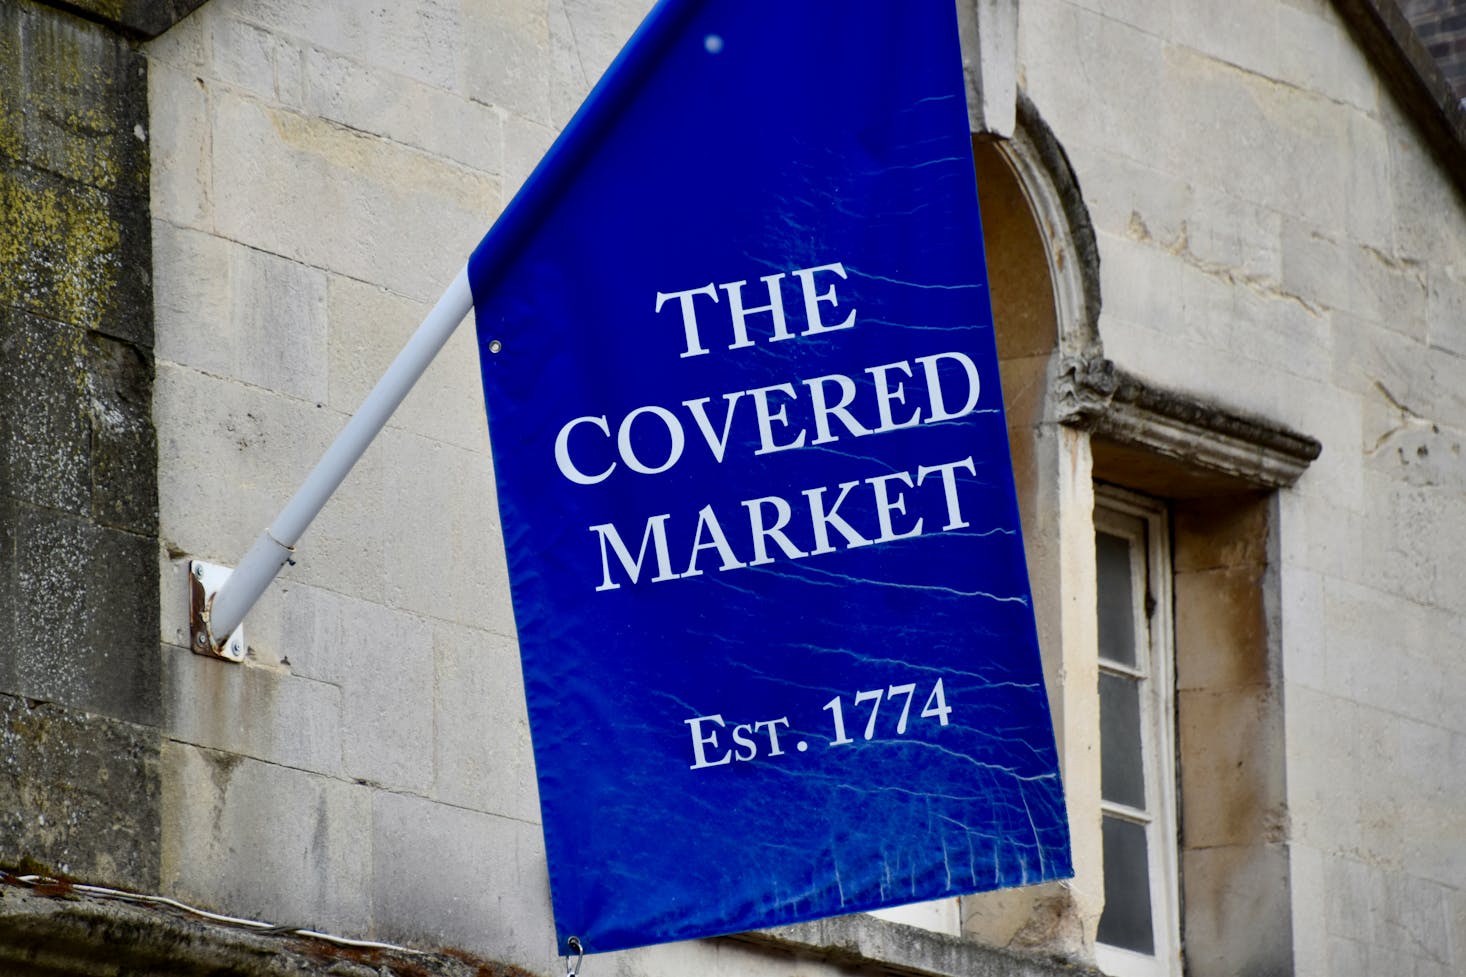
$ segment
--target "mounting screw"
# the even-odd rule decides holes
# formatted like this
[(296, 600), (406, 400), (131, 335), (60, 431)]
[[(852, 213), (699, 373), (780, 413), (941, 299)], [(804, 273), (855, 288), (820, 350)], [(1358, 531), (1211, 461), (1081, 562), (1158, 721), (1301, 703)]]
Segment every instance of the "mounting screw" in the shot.
[(200, 564), (195, 564), (192, 569), (193, 576), (198, 579), (202, 579), (204, 575), (204, 567)]
[(231, 655), (237, 658), (243, 658), (243, 651), (239, 641), (235, 640), (230, 643), (229, 648)]
[(206, 647), (208, 643), (207, 636), (203, 633), (198, 633), (195, 638), (195, 644), (201, 647)]

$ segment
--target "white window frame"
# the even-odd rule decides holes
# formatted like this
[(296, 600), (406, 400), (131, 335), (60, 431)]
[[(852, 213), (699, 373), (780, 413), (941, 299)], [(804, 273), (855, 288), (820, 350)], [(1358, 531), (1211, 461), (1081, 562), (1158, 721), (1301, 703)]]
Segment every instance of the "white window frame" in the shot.
[(1095, 486), (1094, 529), (1123, 538), (1131, 543), (1132, 590), (1137, 668), (1132, 670), (1108, 661), (1099, 662), (1099, 669), (1141, 680), (1141, 742), (1146, 801), (1145, 811), (1101, 800), (1101, 812), (1146, 826), (1154, 956), (1097, 942), (1095, 963), (1111, 977), (1182, 977), (1176, 777), (1172, 568), (1168, 513), (1162, 502), (1109, 486)]

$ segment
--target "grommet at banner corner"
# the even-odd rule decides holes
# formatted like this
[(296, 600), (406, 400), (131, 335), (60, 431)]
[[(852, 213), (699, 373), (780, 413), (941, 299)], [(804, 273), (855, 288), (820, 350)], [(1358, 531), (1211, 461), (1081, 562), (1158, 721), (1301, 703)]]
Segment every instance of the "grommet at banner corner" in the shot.
[(566, 977), (578, 977), (579, 970), (584, 958), (585, 952), (580, 940), (577, 936), (572, 936), (568, 939), (566, 944), (569, 950), (573, 951), (576, 955), (574, 963), (570, 963), (567, 955), (567, 972)]
[(490, 353), (497, 354), (502, 350), (503, 346), (502, 341), (495, 339), (488, 344), (488, 349)]

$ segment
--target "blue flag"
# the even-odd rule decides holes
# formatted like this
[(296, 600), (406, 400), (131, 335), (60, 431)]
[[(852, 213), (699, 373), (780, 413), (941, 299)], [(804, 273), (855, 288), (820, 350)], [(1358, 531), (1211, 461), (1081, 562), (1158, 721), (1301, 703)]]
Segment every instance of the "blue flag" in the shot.
[(1066, 818), (1042, 680), (1001, 399), (953, 3), (876, 0), (671, 0), (655, 9), (469, 262), (496, 477), (531, 724), (558, 938), (594, 952), (737, 931), (1070, 876)]

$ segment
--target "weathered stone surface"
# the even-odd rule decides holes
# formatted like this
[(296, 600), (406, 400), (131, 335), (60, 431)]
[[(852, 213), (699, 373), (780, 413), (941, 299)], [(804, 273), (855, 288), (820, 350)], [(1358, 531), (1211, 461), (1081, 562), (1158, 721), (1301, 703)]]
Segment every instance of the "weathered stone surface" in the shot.
[[(264, 916), (277, 923), (331, 932), (366, 932), (370, 929), (371, 849), (371, 789), (360, 785), (241, 756), (169, 742), (162, 751), (162, 773), (183, 789), (171, 792), (163, 814), (162, 888), (185, 901), (196, 901), (253, 918)], [(236, 858), (241, 850), (251, 853), (246, 860)]]
[(145, 62), (138, 52), (105, 30), (25, 1), (0, 7), (0, 91), (25, 93), (23, 98), (6, 98), (0, 105), (0, 156), (25, 161), (37, 168), (102, 191), (136, 197), (146, 195), (148, 186), (146, 137)]
[(44, 5), (19, 1), (0, 6), (0, 266), (0, 502), (0, 862), (29, 864), (120, 885), (155, 886), (159, 876), (157, 732), (161, 708), (157, 662), (156, 455), (151, 414), (152, 378), (146, 64), (138, 50), (102, 26)]
[(335, 776), (341, 775), (341, 690), (333, 685), (291, 675), (287, 669), (262, 667), (249, 663), (238, 665), (194, 654), (184, 649), (165, 646), (161, 651), (167, 730), (170, 736), (189, 744)]
[(157, 514), (154, 432), (151, 417), (151, 362), (135, 347), (96, 333), (0, 306), (0, 420), (8, 435), (0, 445), (0, 467), (5, 468), (12, 497), (33, 505), (95, 519), (100, 524), (135, 533), (155, 533)]
[(883, 966), (882, 961), (903, 960), (918, 972), (941, 974), (962, 974), (971, 977), (1099, 977), (1099, 972), (1089, 967), (989, 948), (967, 940), (938, 936), (905, 926), (866, 927), (861, 916), (847, 916), (773, 929), (740, 937), (754, 943), (793, 950), (801, 956), (819, 956), (841, 966)]
[(63, 874), (109, 885), (157, 886), (160, 856), (158, 738), (157, 730), (0, 693), (0, 847), (0, 862), (48, 874)]
[(0, 304), (142, 345), (149, 343), (152, 329), (149, 295), (149, 247), (145, 203), (0, 158), (0, 225), (7, 229), (0, 241), (0, 262), (8, 271), (0, 283)]
[(429, 953), (384, 944), (355, 945), (314, 934), (224, 924), (172, 907), (148, 902), (123, 892), (104, 893), (63, 884), (26, 885), (0, 874), (0, 973), (8, 977), (185, 977), (530, 977), (524, 970), (462, 954)]
[(492, 946), (499, 958), (538, 970), (551, 968), (555, 940), (551, 918), (548, 881), (543, 869), (542, 841), (538, 825), (432, 802), (410, 795), (376, 791), (373, 797), (373, 914), (377, 933), (385, 939), (419, 941), (438, 946)]
[[(0, 630), (0, 656), (11, 662), (11, 690), (26, 697), (155, 725), (161, 715), (156, 660), (157, 611), (156, 557), (153, 539), (102, 527), (85, 518), (2, 500), (9, 550), (3, 571), (10, 598)], [(110, 586), (95, 586), (95, 581), (104, 574)]]

